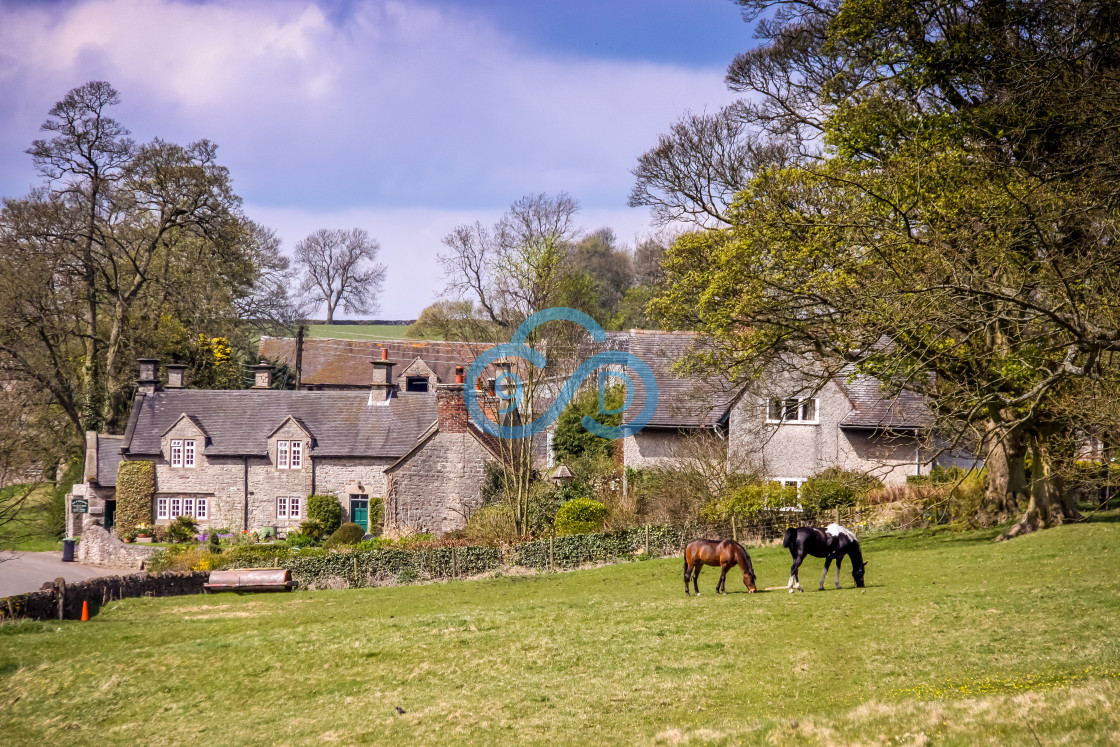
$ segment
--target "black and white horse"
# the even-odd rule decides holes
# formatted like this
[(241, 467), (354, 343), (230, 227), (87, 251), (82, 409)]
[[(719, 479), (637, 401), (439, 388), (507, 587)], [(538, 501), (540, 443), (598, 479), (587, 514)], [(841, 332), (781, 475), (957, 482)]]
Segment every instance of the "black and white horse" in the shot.
[(798, 578), (798, 570), (806, 556), (821, 557), (825, 558), (824, 572), (821, 578), (819, 589), (823, 591), (825, 579), (832, 561), (836, 560), (836, 588), (840, 589), (840, 573), (841, 563), (845, 555), (850, 557), (852, 565), (852, 575), (857, 587), (864, 587), (864, 574), (867, 563), (863, 560), (858, 538), (848, 529), (834, 523), (824, 529), (809, 527), (790, 528), (786, 530), (783, 546), (789, 549), (793, 558), (788, 586), (789, 592), (803, 591)]

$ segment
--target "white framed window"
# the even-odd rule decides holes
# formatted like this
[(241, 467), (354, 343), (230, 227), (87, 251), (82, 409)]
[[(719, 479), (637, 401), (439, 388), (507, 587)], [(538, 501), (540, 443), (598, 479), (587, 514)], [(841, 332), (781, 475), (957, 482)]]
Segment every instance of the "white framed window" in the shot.
[(176, 439), (170, 441), (170, 466), (173, 468), (181, 468), (183, 465), (183, 444), (182, 440)]
[(157, 498), (157, 504), (156, 519), (168, 519), (169, 515), (168, 498)]
[(193, 440), (183, 440), (183, 466), (186, 468), (192, 468), (196, 466), (196, 442)]
[(288, 469), (289, 461), (289, 441), (277, 441), (277, 469)]
[(290, 469), (302, 469), (302, 441), (290, 441)]
[(183, 498), (183, 510), (181, 515), (186, 516), (195, 516), (195, 500), (192, 498)]
[(205, 498), (198, 498), (196, 501), (195, 513), (194, 515), (196, 519), (208, 519), (208, 500)]
[(298, 496), (278, 496), (276, 500), (276, 519), (301, 519), (303, 515), (302, 506), (302, 499)]
[(791, 398), (772, 398), (767, 401), (766, 423), (790, 423), (819, 424), (818, 398), (799, 398), (793, 397)]
[(170, 509), (169, 518), (175, 518), (182, 515), (182, 502), (180, 498), (170, 498)]

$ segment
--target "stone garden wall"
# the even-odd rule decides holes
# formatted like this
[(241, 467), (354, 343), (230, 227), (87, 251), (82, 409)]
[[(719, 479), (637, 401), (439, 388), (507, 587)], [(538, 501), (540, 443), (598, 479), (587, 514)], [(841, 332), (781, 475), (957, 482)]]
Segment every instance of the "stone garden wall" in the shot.
[(39, 620), (77, 620), (81, 618), (83, 602), (88, 602), (90, 614), (95, 615), (101, 606), (110, 601), (131, 597), (160, 596), (172, 596), (202, 593), (210, 572), (199, 572), (144, 574), (104, 577), (68, 584), (62, 578), (46, 583), (40, 591), (0, 599), (0, 620), (27, 618)]
[(125, 543), (98, 524), (89, 524), (84, 530), (77, 548), (76, 561), (88, 565), (127, 569), (143, 569), (155, 548), (143, 545)]

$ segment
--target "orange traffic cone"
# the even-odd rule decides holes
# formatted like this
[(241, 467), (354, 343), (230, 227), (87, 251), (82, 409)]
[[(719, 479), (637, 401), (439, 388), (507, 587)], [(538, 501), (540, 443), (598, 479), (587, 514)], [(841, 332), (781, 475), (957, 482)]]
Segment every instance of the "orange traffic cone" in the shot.
[(81, 616), (81, 621), (90, 621), (89, 612), (88, 601), (83, 601), (82, 611)]

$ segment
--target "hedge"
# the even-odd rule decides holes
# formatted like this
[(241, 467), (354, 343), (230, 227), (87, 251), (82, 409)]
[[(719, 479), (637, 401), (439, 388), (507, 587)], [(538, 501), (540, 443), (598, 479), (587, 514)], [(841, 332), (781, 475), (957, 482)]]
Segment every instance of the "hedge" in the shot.
[(232, 549), (206, 559), (211, 569), (257, 567), (267, 564), (289, 569), (301, 588), (357, 588), (423, 580), (458, 578), (486, 573), (505, 567), (518, 566), (542, 570), (553, 568), (575, 568), (585, 563), (597, 563), (643, 555), (658, 556), (680, 553), (683, 542), (681, 530), (671, 527), (648, 527), (598, 534), (572, 535), (534, 541), (508, 548), (479, 546), (360, 550), (345, 552), (327, 552), (321, 549), (297, 552), (288, 547), (263, 545)]
[(155, 473), (153, 461), (122, 461), (118, 468), (116, 495), (116, 511), (115, 516), (117, 536), (133, 531), (138, 524), (152, 522), (152, 509), (155, 492)]

